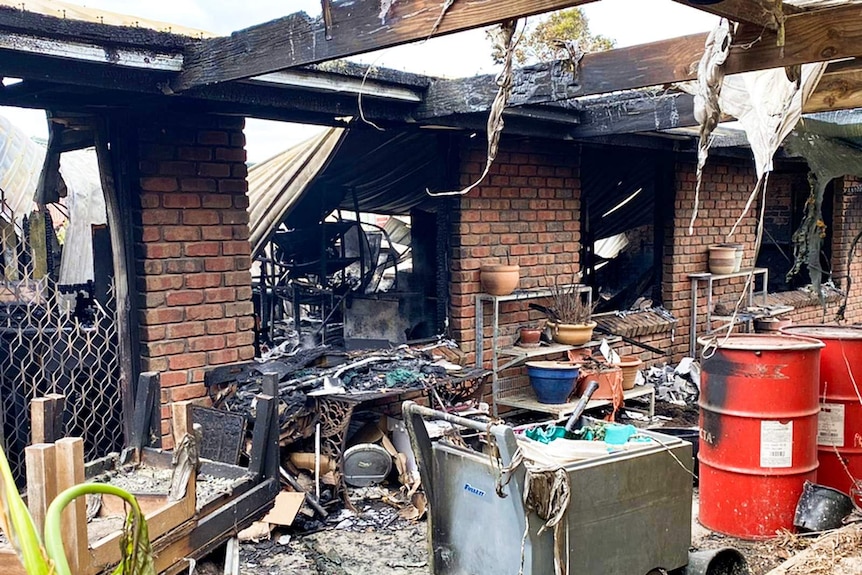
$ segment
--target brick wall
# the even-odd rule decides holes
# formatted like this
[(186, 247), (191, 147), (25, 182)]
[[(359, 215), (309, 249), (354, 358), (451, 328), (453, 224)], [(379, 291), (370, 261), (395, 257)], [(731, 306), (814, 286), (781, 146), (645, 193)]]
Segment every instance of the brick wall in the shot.
[(851, 267), (847, 269), (847, 258), (854, 237), (862, 231), (862, 194), (859, 190), (862, 179), (846, 177), (842, 186), (837, 186), (833, 220), (833, 244), (832, 248), (834, 277), (840, 288), (846, 289), (848, 276), (852, 278), (849, 301), (845, 313), (845, 317), (848, 323), (862, 323), (862, 242), (858, 243), (852, 255)]
[[(549, 287), (556, 277), (561, 282), (571, 283), (573, 274), (579, 272), (580, 224), (578, 165), (579, 146), (557, 143), (550, 144), (504, 139), (500, 152), (489, 174), (482, 184), (460, 199), (460, 205), (453, 215), (450, 305), (450, 325), (452, 334), (472, 360), (475, 349), (475, 294), (480, 293), (479, 266), (488, 263), (506, 263), (508, 254), (512, 263), (521, 265), (520, 288)], [(503, 345), (512, 345), (518, 327), (529, 322), (537, 323), (542, 314), (528, 310), (524, 302), (511, 302), (502, 304), (500, 322)], [(485, 149), (465, 145), (462, 153), (461, 184), (467, 186), (476, 180), (484, 169)], [(490, 328), (486, 332), (486, 348), (490, 349)]]
[[(708, 246), (727, 241), (744, 244), (743, 268), (753, 266), (757, 205), (745, 216), (734, 235), (727, 240), (726, 235), (742, 213), (756, 179), (751, 161), (711, 158), (704, 172), (698, 214), (692, 236), (687, 233), (694, 205), (694, 193), (696, 177), (694, 163), (678, 162), (676, 166), (676, 194), (674, 206), (674, 217), (665, 231), (665, 252), (663, 266), (662, 296), (665, 307), (679, 319), (674, 343), (668, 340), (666, 348), (671, 350), (674, 360), (688, 354), (691, 319), (691, 284), (688, 274), (708, 271)], [(736, 304), (745, 282), (744, 278), (723, 281), (715, 285), (713, 300), (732, 306)], [(700, 288), (698, 303), (699, 324), (698, 335), (703, 333), (703, 317), (706, 311), (706, 289)]]
[[(253, 311), (251, 293), (246, 171), (242, 118), (187, 114), (182, 116), (153, 118), (141, 123), (138, 130), (139, 174), (139, 203), (134, 215), (142, 370), (161, 372), (162, 406), (170, 402), (205, 397), (203, 381), (205, 368), (253, 358)], [(170, 444), (167, 408), (163, 407), (163, 441)]]
[[(578, 271), (580, 244), (580, 212), (579, 151), (577, 146), (558, 144), (546, 147), (534, 142), (508, 140), (504, 144), (486, 182), (461, 199), (452, 227), (451, 333), (472, 361), (475, 350), (474, 327), (474, 296), (480, 291), (479, 268), (482, 264), (504, 262), (506, 253), (521, 266), (521, 288), (549, 286), (555, 276), (565, 280)], [(679, 320), (674, 330), (636, 339), (669, 352), (664, 357), (621, 342), (613, 347), (622, 354), (635, 354), (651, 364), (678, 360), (689, 353), (691, 317), (691, 273), (708, 271), (708, 245), (730, 241), (744, 245), (743, 269), (753, 267), (759, 202), (755, 202), (732, 237), (725, 237), (742, 212), (757, 181), (751, 160), (713, 157), (706, 167), (699, 212), (692, 236), (687, 233), (694, 202), (695, 162), (681, 159), (676, 163), (675, 197), (673, 206), (656, 206), (670, 212), (666, 222), (662, 277), (662, 302)], [(850, 241), (862, 227), (862, 194), (846, 191), (859, 182), (847, 180), (844, 193), (836, 195), (833, 246), (833, 263), (840, 285), (847, 274), (844, 263)], [(767, 217), (774, 228), (785, 229), (791, 225), (790, 202), (796, 185), (804, 185), (805, 174), (797, 169), (773, 175), (770, 189), (777, 199)], [(520, 325), (539, 322), (543, 315), (528, 310), (524, 302), (502, 303), (500, 322), (500, 346), (512, 345)], [(788, 315), (795, 323), (831, 322), (838, 303), (830, 302), (825, 311), (816, 301), (797, 302), (795, 310)], [(862, 321), (862, 247), (860, 243), (851, 272), (855, 280), (848, 309), (848, 321)], [(484, 150), (465, 147), (462, 153), (461, 185), (472, 183), (484, 167)], [(744, 287), (745, 277), (715, 284), (714, 301), (734, 307)], [(701, 287), (698, 310), (699, 335), (703, 335), (706, 293)], [(486, 352), (490, 350), (491, 326), (486, 318), (484, 334)]]

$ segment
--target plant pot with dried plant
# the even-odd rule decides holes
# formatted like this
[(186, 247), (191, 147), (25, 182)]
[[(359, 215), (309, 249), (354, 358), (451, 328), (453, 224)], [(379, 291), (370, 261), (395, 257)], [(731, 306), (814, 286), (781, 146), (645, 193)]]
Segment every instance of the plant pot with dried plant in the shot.
[(549, 309), (550, 320), (547, 325), (551, 328), (554, 341), (558, 343), (569, 345), (582, 345), (588, 343), (592, 338), (593, 331), (597, 324), (590, 319), (594, 307), (591, 303), (588, 293), (581, 291), (582, 287), (578, 283), (562, 284), (556, 278), (551, 288), (552, 305)]

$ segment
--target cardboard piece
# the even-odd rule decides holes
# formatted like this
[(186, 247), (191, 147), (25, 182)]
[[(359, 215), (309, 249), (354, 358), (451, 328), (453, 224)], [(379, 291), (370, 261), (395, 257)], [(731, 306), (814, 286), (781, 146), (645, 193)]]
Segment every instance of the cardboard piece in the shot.
[(264, 540), (269, 540), (272, 527), (270, 524), (261, 521), (257, 521), (252, 523), (249, 527), (240, 531), (237, 535), (238, 540), (244, 543), (251, 542), (258, 543)]
[(290, 526), (298, 513), (305, 499), (305, 494), (299, 492), (281, 491), (276, 497), (274, 507), (260, 520), (266, 523), (284, 526)]

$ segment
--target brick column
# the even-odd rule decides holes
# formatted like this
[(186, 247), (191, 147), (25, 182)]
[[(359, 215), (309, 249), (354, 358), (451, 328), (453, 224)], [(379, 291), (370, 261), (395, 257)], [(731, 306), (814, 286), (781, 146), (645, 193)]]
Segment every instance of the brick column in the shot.
[[(753, 165), (750, 161), (711, 158), (704, 171), (698, 215), (692, 236), (688, 234), (688, 227), (694, 206), (695, 163), (676, 163), (676, 190), (672, 225), (665, 230), (665, 245), (662, 280), (662, 298), (665, 306), (679, 321), (674, 344), (666, 343), (673, 352), (672, 362), (688, 354), (691, 319), (691, 296), (689, 274), (708, 271), (708, 246), (728, 241), (725, 237), (743, 211), (747, 200), (756, 183)], [(755, 203), (730, 241), (743, 244), (745, 251), (742, 268), (751, 268), (754, 264), (754, 250), (759, 203)], [(714, 300), (731, 300), (735, 303), (745, 282), (744, 277), (715, 284)], [(698, 332), (702, 333), (706, 309), (706, 293), (701, 287), (698, 314)]]
[(139, 161), (139, 209), (135, 211), (136, 233), (135, 251), (137, 263), (142, 371), (161, 372), (163, 444), (170, 445), (167, 402), (205, 397), (204, 374), (207, 368), (253, 358), (253, 306), (251, 300), (250, 253), (247, 206), (246, 157), (242, 118), (190, 114), (145, 119), (138, 129)]
[[(853, 239), (862, 229), (862, 193), (860, 189), (862, 179), (854, 177), (845, 177), (843, 183), (839, 182), (836, 188), (833, 215), (833, 232), (832, 263), (835, 277), (840, 288), (847, 290), (847, 276), (852, 278), (852, 283), (845, 313), (847, 324), (862, 322), (862, 242), (858, 243), (852, 257), (851, 267), (847, 270), (847, 258)], [(831, 321), (833, 314), (826, 319)]]
[[(579, 270), (580, 214), (579, 147), (575, 144), (507, 141), (504, 137), (504, 143), (490, 172), (482, 184), (460, 199), (460, 207), (453, 213), (450, 306), (450, 323), (452, 335), (472, 358), (475, 351), (475, 294), (480, 292), (479, 269), (483, 263), (505, 263), (508, 256), (511, 263), (520, 265), (520, 288), (551, 287), (555, 278), (568, 283)], [(508, 302), (501, 307), (500, 330), (506, 346), (512, 344), (518, 326), (541, 319), (541, 313), (528, 310), (526, 302)], [(476, 180), (484, 168), (485, 149), (465, 145), (462, 152), (461, 185), (467, 186)], [(490, 350), (490, 338), (485, 338), (485, 345)]]

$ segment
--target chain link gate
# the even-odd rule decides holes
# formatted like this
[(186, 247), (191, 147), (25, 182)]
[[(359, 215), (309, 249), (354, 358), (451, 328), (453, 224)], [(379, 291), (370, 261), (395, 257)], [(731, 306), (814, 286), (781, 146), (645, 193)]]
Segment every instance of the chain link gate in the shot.
[[(107, 282), (70, 285), (57, 285), (52, 245), (56, 246), (50, 217), (45, 217), (45, 225), (35, 234), (25, 218), (22, 226), (1, 219), (4, 272), (0, 282), (0, 406), (2, 410), (4, 447), (17, 482), (22, 486), (25, 476), (24, 449), (30, 442), (30, 400), (51, 393), (66, 395), (64, 418), (66, 435), (84, 437), (85, 459), (90, 460), (121, 449), (124, 441), (115, 293), (111, 271)], [(47, 264), (40, 268), (39, 245), (43, 236), (46, 240), (42, 252)], [(98, 253), (99, 266), (110, 266), (111, 258)]]

